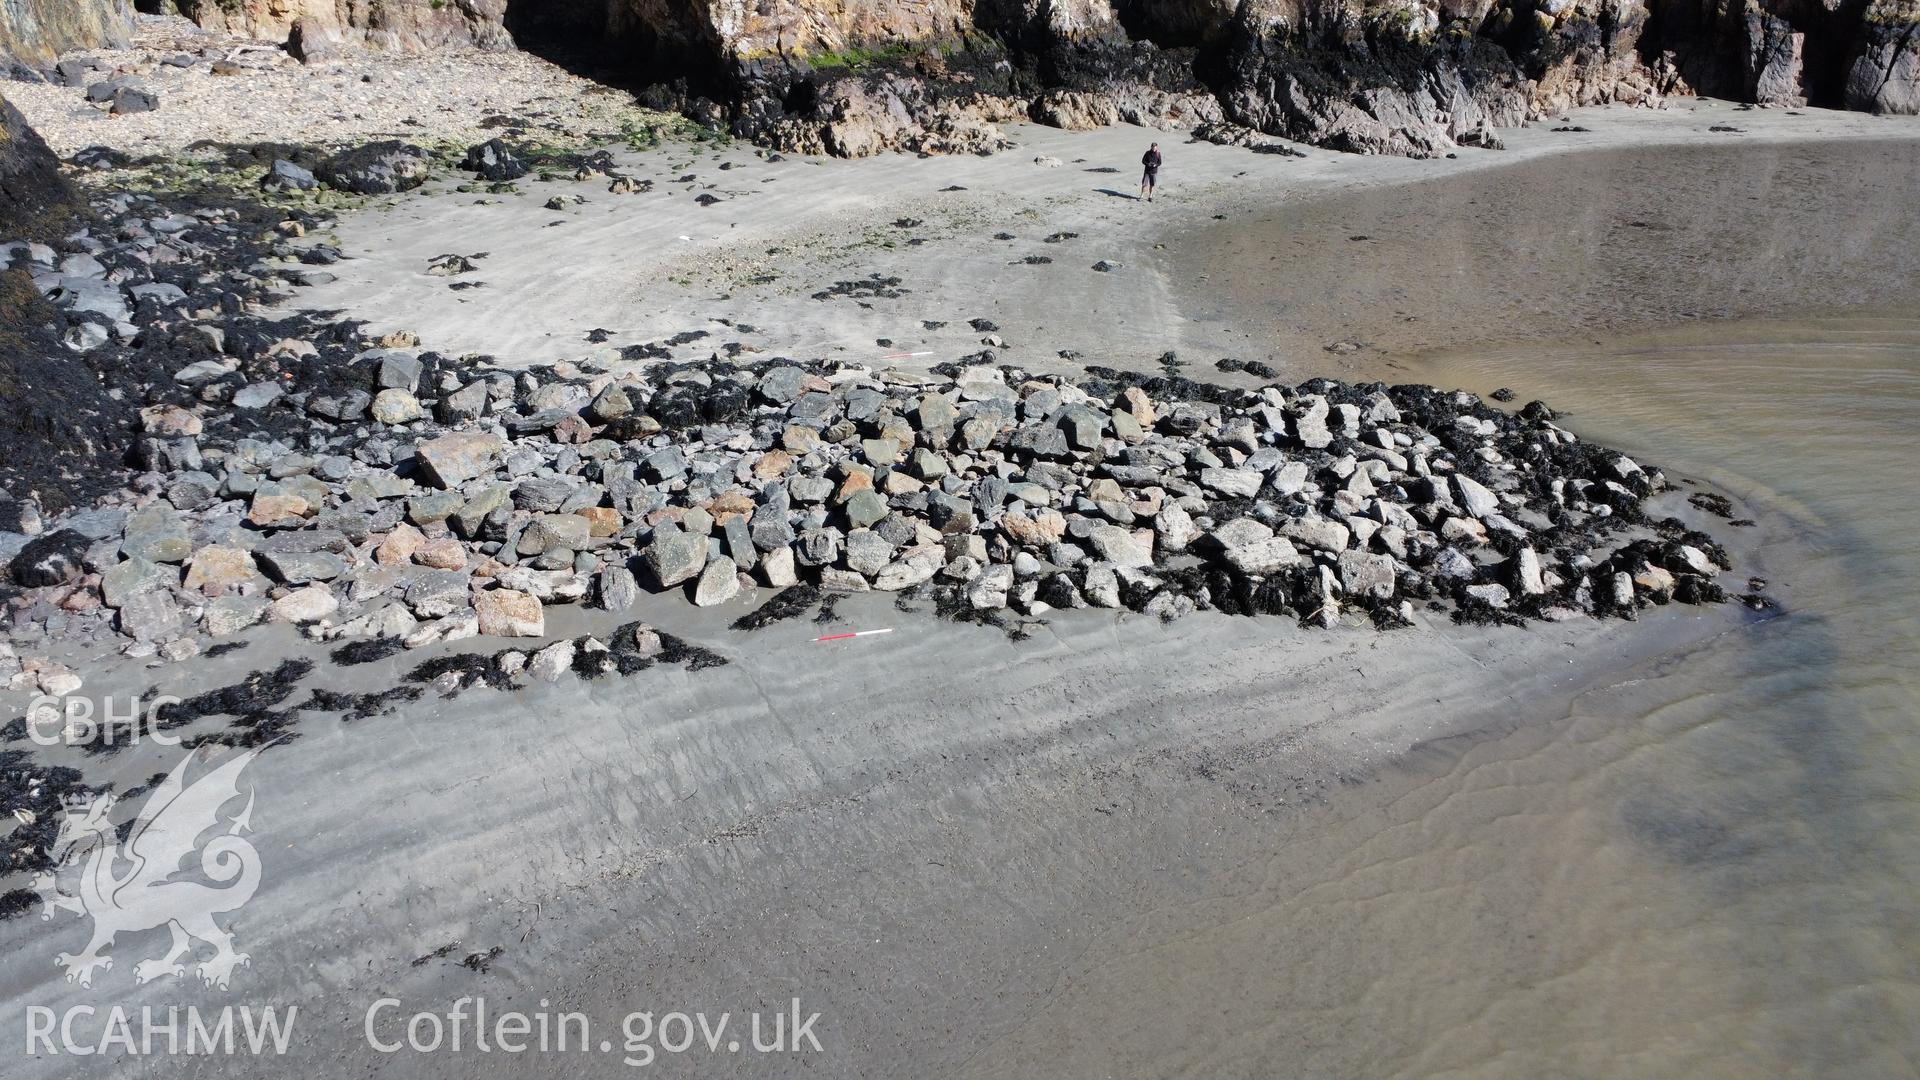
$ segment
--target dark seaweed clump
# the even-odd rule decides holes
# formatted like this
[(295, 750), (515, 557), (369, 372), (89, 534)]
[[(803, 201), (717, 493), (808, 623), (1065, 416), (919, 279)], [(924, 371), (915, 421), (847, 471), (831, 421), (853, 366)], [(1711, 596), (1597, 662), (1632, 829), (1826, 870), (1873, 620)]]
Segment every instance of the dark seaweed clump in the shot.
[(453, 654), (427, 660), (416, 666), (407, 677), (410, 682), (433, 683), (448, 675), (457, 677), (444, 696), (452, 697), (477, 685), (485, 685), (502, 690), (510, 688), (511, 681), (500, 664), (500, 657), (513, 650), (502, 650), (492, 654), (470, 652)]
[(504, 947), (496, 945), (483, 952), (477, 952), (469, 954), (460, 961), (460, 965), (470, 970), (483, 974), (487, 973), (490, 969), (492, 962), (504, 953)]
[(1697, 492), (1689, 495), (1688, 502), (1696, 508), (1724, 519), (1730, 519), (1732, 515), (1732, 502), (1726, 497), (1717, 493)]
[(800, 616), (822, 600), (824, 593), (816, 584), (802, 583), (784, 589), (749, 613), (735, 620), (730, 628), (739, 631), (754, 631), (776, 623)]
[(227, 729), (186, 740), (184, 744), (190, 748), (208, 745), (255, 747), (283, 738), (294, 737), (290, 729), (300, 710), (278, 708), (291, 697), (300, 682), (313, 672), (315, 665), (310, 659), (287, 659), (271, 670), (254, 671), (237, 683), (208, 691), (184, 700), (160, 706), (155, 713), (156, 724), (163, 731), (181, 727), (207, 716), (228, 716), (234, 719)]
[(351, 722), (386, 713), (399, 705), (409, 703), (421, 697), (425, 691), (422, 687), (403, 685), (380, 691), (355, 694), (318, 689), (311, 690), (309, 698), (301, 708), (305, 710), (340, 713), (343, 721)]
[[(57, 833), (60, 813), (69, 798), (84, 797), (106, 789), (84, 785), (79, 771), (66, 766), (43, 766), (36, 764), (26, 750), (0, 750), (0, 811), (16, 821), (10, 833), (0, 840), (0, 874), (50, 869), (52, 865), (46, 854)], [(30, 824), (17, 816), (23, 812), (32, 818)]]
[(406, 650), (404, 642), (397, 638), (382, 637), (359, 639), (335, 649), (331, 655), (334, 662), (347, 667), (380, 661)]

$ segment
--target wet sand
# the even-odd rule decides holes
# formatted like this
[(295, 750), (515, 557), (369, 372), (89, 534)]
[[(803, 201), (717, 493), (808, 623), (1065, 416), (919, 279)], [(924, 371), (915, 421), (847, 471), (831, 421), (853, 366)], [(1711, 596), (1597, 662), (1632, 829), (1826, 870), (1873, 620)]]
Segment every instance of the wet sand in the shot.
[(1187, 317), (1237, 327), (1249, 335), (1247, 357), (1287, 368), (1376, 377), (1410, 371), (1406, 361), (1427, 351), (1528, 342), (1591, 342), (1651, 327), (1752, 317), (1903, 308), (1920, 289), (1920, 141), (1906, 140), (1624, 147), (1554, 157), (1437, 182), (1284, 203), (1249, 220), (1217, 224), (1173, 249), (1174, 276), (1195, 283), (1181, 295)]
[[(677, 1057), (665, 1071), (705, 1075), (1425, 1075), (1461, 1073), (1664, 1075), (1680, 1060), (1707, 1076), (1830, 1064), (1833, 1056), (1751, 1047), (1711, 1065), (1680, 1024), (1661, 1028), (1662, 938), (1620, 936), (1622, 923), (1579, 918), (1589, 898), (1635, 910), (1692, 894), (1612, 844), (1619, 807), (1538, 746), (1600, 744), (1630, 759), (1641, 746), (1609, 742), (1634, 716), (1684, 728), (1699, 684), (1673, 675), (1746, 655), (1757, 624), (1733, 607), (1654, 611), (1639, 622), (1317, 633), (1274, 622), (1199, 616), (1172, 625), (1072, 612), (1026, 643), (867, 600), (845, 603), (831, 629), (895, 625), (894, 635), (820, 646), (806, 621), (743, 636), (723, 628), (739, 611), (695, 612), (675, 598), (650, 598), (637, 615), (730, 657), (729, 667), (434, 701), (350, 725), (312, 718), (253, 766), (265, 882), (234, 928), (254, 960), (226, 994), (169, 982), (136, 989), (122, 969), (88, 992), (60, 983), (51, 954), (79, 947), (80, 923), (0, 922), (0, 947), (19, 959), (0, 974), (0, 1021), (14, 1026), (27, 1004), (299, 1004), (302, 1067), (414, 1076), (627, 1074), (617, 1056), (375, 1055), (364, 1044), (359, 1020), (380, 996), (438, 1012), (463, 995), (485, 995), (494, 1009), (578, 1009), (611, 1028), (630, 1010), (777, 1008), (795, 995), (820, 1014), (824, 1055)], [(331, 303), (390, 302), (430, 344), (503, 336), (500, 356), (539, 356), (530, 328), (632, 311), (631, 332), (690, 328), (672, 295), (645, 312), (578, 278), (530, 291), (483, 322), (379, 269), (409, 261), (431, 224), (399, 228), (393, 248), (351, 247), (370, 274), (318, 292)], [(1145, 364), (1156, 329), (1190, 348), (1257, 331), (1296, 376), (1332, 368), (1324, 356), (1280, 354), (1286, 335), (1209, 321), (1145, 232), (1122, 261), (1152, 267), (1162, 305), (1143, 304), (1116, 340), (1058, 320), (1062, 297), (987, 275), (965, 299), (1019, 342), (1077, 341)], [(1734, 473), (1705, 478), (1752, 501), (1765, 535), (1735, 530), (1737, 567), (1763, 571), (1803, 525), (1787, 499)], [(1660, 786), (1627, 821), (1682, 863), (1717, 858), (1684, 792)], [(85, 1074), (253, 1075), (252, 1061), (93, 1059)], [(227, 681), (299, 646), (265, 631), (250, 649), (195, 669), (208, 685)], [(1560, 172), (1477, 168), (1436, 197), (1444, 204), (1487, 182), (1538, 190)], [(134, 783), (172, 759), (142, 750), (85, 763), (90, 779)], [(887, 317), (857, 309), (799, 325), (848, 348)], [(1058, 217), (1030, 217), (1023, 235), (1041, 238), (1109, 207), (1063, 196)], [(1744, 983), (1700, 981), (1700, 1017), (1735, 1015)], [(1645, 457), (1692, 476), (1711, 462), (1648, 439)], [(1672, 909), (1713, 942), (1740, 936), (1678, 900)], [(363, 686), (392, 676), (420, 655), (334, 675)], [(1507, 1028), (1570, 1018), (1556, 1037), (1529, 1044)], [(101, 672), (94, 693), (144, 686), (142, 671)], [(73, 1059), (26, 1060), (21, 1075), (73, 1076)], [(1423, 163), (1341, 161), (1336, 167), (1396, 176)], [(1380, 264), (1410, 291), (1426, 277), (1410, 258)], [(927, 288), (914, 302), (962, 317), (955, 294)], [(1226, 213), (1247, 190), (1224, 175), (1212, 190)], [(122, 945), (128, 962), (161, 951), (163, 934)], [(1655, 185), (1687, 186), (1698, 164), (1678, 161)], [(486, 242), (504, 268), (539, 253)], [(484, 973), (455, 961), (500, 947)], [(1607, 306), (1576, 292), (1567, 317)], [(975, 238), (942, 250), (961, 268)], [(823, 304), (797, 296), (771, 316)], [(1342, 334), (1385, 333), (1359, 317)], [(925, 337), (950, 354), (961, 340)]]
[[(117, 969), (88, 992), (60, 982), (49, 950), (77, 947), (78, 921), (0, 923), (11, 956), (48, 955), (47, 965), (9, 965), (2, 1011), (98, 1002), (299, 1004), (302, 1060), (372, 1063), (360, 1029), (364, 1011), (383, 996), (435, 1011), (464, 995), (485, 995), (494, 1009), (530, 1009), (542, 998), (613, 1030), (631, 1010), (765, 1008), (797, 996), (821, 1016), (827, 1054), (803, 1067), (845, 1076), (959, 1073), (982, 1047), (1017, 1033), (1078, 969), (1131, 951), (1134, 941), (1230, 919), (1276, 839), (1313, 829), (1313, 807), (1417, 745), (1539, 709), (1558, 712), (1597, 683), (1614, 684), (1748, 621), (1734, 609), (1665, 609), (1634, 624), (1581, 622), (1521, 631), (1435, 625), (1389, 637), (1368, 630), (1310, 631), (1277, 621), (1196, 616), (1167, 627), (1146, 618), (1066, 617), (1029, 642), (896, 611), (887, 601), (856, 597), (829, 628), (898, 626), (892, 636), (822, 645), (810, 620), (741, 635), (672, 599), (655, 600), (642, 614), (729, 657), (728, 667), (421, 702), (397, 714), (343, 725), (315, 718), (251, 767), (264, 882), (234, 928), (253, 961), (226, 994), (168, 981), (138, 989)], [(531, 1056), (487, 1066), (512, 1075), (613, 1075), (624, 1067), (603, 1057)], [(171, 763), (171, 754), (133, 750), (89, 768), (124, 787)], [(473, 1058), (441, 1054), (392, 1058), (398, 1076), (474, 1076)], [(792, 1075), (801, 1061), (751, 1057), (684, 1064), (701, 1074)], [(272, 638), (219, 662), (231, 678), (273, 656)], [(149, 1062), (154, 1075), (223, 1075), (219, 1062)], [(419, 656), (353, 670), (359, 684), (395, 676)], [(460, 956), (504, 948), (485, 974), (459, 966)], [(129, 962), (160, 943), (149, 934), (118, 948)], [(28, 1074), (63, 1075), (68, 1063), (44, 1058)], [(453, 942), (449, 958), (411, 963)], [(109, 679), (96, 692), (132, 689)]]

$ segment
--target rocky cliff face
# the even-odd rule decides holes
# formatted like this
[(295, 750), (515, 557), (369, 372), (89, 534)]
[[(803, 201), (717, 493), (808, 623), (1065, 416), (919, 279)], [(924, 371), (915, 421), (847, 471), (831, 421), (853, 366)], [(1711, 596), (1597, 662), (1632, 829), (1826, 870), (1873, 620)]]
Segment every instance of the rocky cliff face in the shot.
[(1666, 94), (1696, 92), (1766, 103), (1803, 102), (1884, 112), (1920, 112), (1920, 0), (753, 0), (181, 0), (187, 13), (204, 22), (282, 40), (317, 60), (342, 47), (423, 48), (521, 43), (575, 60), (591, 58), (622, 81), (651, 88), (651, 100), (775, 146), (856, 156), (891, 149), (937, 152), (987, 151), (1002, 143), (997, 124), (1019, 116), (1070, 127), (1125, 121), (1171, 127), (1226, 120), (1271, 134), (1355, 152), (1433, 154), (1464, 141), (1492, 142), (1491, 130), (1577, 104), (1651, 102)]
[(125, 42), (132, 29), (133, 8), (131, 0), (0, 0), (0, 56), (31, 64), (44, 64), (63, 52)]
[(337, 49), (361, 47), (398, 51), (419, 51), (456, 46), (507, 48), (513, 43), (504, 26), (510, 0), (175, 0), (182, 13), (204, 26), (250, 34), (267, 40), (286, 41), (295, 49), (319, 60)]
[(1920, 114), (1920, 0), (1873, 0), (1862, 15), (1859, 44), (1846, 68), (1842, 102), (1847, 108), (1881, 113)]

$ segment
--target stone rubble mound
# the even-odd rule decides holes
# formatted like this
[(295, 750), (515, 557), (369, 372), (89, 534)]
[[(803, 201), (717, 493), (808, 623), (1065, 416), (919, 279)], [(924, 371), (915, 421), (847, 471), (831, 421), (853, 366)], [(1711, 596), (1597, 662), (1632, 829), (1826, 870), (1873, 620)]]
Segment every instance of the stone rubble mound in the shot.
[(405, 648), (472, 637), (544, 638), (552, 606), (584, 604), (625, 612), (647, 592), (679, 592), (699, 606), (746, 605), (758, 590), (880, 591), (929, 598), (940, 614), (1020, 628), (1053, 609), (1120, 608), (1169, 619), (1199, 610), (1284, 616), (1328, 628), (1347, 618), (1401, 626), (1422, 606), (1475, 622), (1627, 615), (1650, 603), (1717, 601), (1726, 557), (1710, 538), (1644, 512), (1665, 478), (1561, 428), (1542, 403), (1505, 413), (1466, 393), (1324, 381), (1241, 389), (1095, 367), (1073, 376), (1003, 366), (990, 351), (922, 372), (779, 359), (744, 365), (724, 346), (702, 361), (675, 361), (710, 335), (694, 330), (614, 360), (513, 370), (425, 351), (411, 333), (371, 340), (353, 323), (306, 315), (271, 320), (274, 300), (343, 255), (291, 242), (318, 221), (252, 207), (178, 207), (124, 194), (95, 203), (102, 220), (57, 245), (0, 244), (6, 279), (32, 289), (40, 346), (10, 357), (13, 384), (44, 387), (41, 408), (21, 398), (0, 428), (11, 450), (0, 463), (0, 560), (6, 560), (7, 637), (0, 676), (44, 688), (63, 675), (34, 651), (63, 640), (176, 662), (264, 620), (299, 625), (317, 639), (392, 641)]
[(565, 363), (526, 371), (462, 371), (407, 348), (376, 348), (349, 365), (358, 385), (290, 390), (248, 410), (231, 402), (254, 388), (232, 372), (197, 381), (202, 404), (143, 408), (140, 474), (125, 501), (47, 520), (12, 558), (16, 623), (57, 612), (69, 629), (111, 626), (138, 654), (272, 620), (309, 626), (317, 638), (394, 637), (410, 647), (471, 636), (542, 638), (550, 605), (583, 603), (625, 611), (646, 591), (682, 591), (698, 606), (723, 605), (758, 587), (927, 593), (944, 613), (989, 620), (1080, 607), (1124, 608), (1170, 619), (1200, 609), (1285, 615), (1330, 628), (1350, 611), (1384, 625), (1406, 622), (1417, 602), (1476, 619), (1630, 614), (1644, 603), (1716, 600), (1724, 557), (1709, 539), (1645, 521), (1641, 504), (1665, 485), (1659, 473), (1575, 438), (1539, 403), (1511, 416), (1457, 391), (1317, 382), (1244, 391), (1097, 369), (1081, 380), (977, 362), (924, 373), (776, 361), (747, 368), (713, 361), (615, 373)]

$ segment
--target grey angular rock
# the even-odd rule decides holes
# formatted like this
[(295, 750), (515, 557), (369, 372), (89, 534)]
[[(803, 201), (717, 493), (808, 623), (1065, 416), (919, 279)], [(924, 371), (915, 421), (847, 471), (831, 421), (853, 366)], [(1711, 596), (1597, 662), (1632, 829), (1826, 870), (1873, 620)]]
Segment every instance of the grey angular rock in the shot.
[(208, 634), (215, 637), (226, 637), (257, 624), (265, 617), (268, 603), (264, 596), (223, 596), (208, 602), (203, 612), (201, 626)]
[(860, 528), (849, 532), (845, 540), (844, 557), (848, 568), (869, 577), (873, 576), (894, 559), (895, 546), (879, 534), (869, 529)]
[(769, 586), (775, 588), (784, 588), (796, 584), (798, 580), (794, 556), (791, 548), (781, 547), (765, 554), (760, 563), (761, 574)]
[(261, 552), (256, 557), (257, 562), (273, 579), (284, 584), (303, 585), (318, 581), (331, 581), (346, 573), (346, 564), (338, 556), (324, 552), (301, 553), (297, 552)]
[(688, 466), (685, 458), (677, 448), (667, 448), (648, 455), (641, 463), (642, 473), (653, 483), (666, 483), (686, 475)]
[(951, 399), (942, 394), (930, 393), (921, 396), (917, 402), (914, 414), (916, 425), (922, 432), (941, 432), (951, 430), (958, 421), (958, 412)]
[(1283, 498), (1297, 494), (1305, 489), (1310, 476), (1309, 468), (1304, 462), (1290, 461), (1281, 465), (1271, 473), (1268, 479), (1268, 488), (1277, 496)]
[(1229, 497), (1250, 498), (1259, 492), (1266, 478), (1262, 473), (1251, 469), (1207, 468), (1200, 472), (1200, 481), (1203, 486)]
[(117, 621), (122, 633), (144, 642), (158, 641), (179, 631), (185, 624), (184, 613), (170, 591), (152, 589), (128, 596), (118, 610)]
[(1467, 595), (1496, 609), (1504, 609), (1509, 606), (1510, 592), (1506, 587), (1495, 583), (1468, 586), (1465, 591)]
[(600, 573), (595, 590), (597, 606), (604, 610), (618, 612), (629, 610), (638, 602), (638, 584), (635, 575), (624, 567), (609, 567)]
[(772, 403), (786, 404), (796, 400), (810, 380), (806, 372), (797, 367), (781, 365), (769, 369), (761, 378), (757, 386), (759, 393)]
[(559, 550), (576, 551), (588, 545), (590, 528), (587, 518), (571, 514), (546, 514), (534, 519), (521, 534), (516, 550), (523, 555), (539, 555)]
[(634, 408), (625, 385), (614, 383), (608, 385), (594, 397), (585, 410), (585, 415), (595, 424), (605, 424), (631, 413)]
[(870, 527), (885, 517), (888, 512), (886, 500), (878, 493), (870, 489), (857, 492), (847, 502), (844, 509), (848, 519), (856, 528)]
[(883, 591), (898, 591), (914, 587), (932, 579), (944, 565), (944, 556), (939, 546), (927, 545), (908, 552), (901, 558), (886, 566), (874, 578), (874, 588)]
[(853, 593), (870, 591), (871, 585), (864, 576), (850, 570), (834, 567), (823, 567), (819, 573), (819, 586), (828, 592)]
[(154, 504), (136, 512), (129, 517), (121, 544), (122, 552), (128, 556), (158, 563), (181, 563), (192, 551), (193, 547), (186, 522), (170, 507)]
[(430, 157), (424, 149), (396, 140), (369, 143), (337, 154), (321, 165), (317, 172), (319, 178), (335, 189), (358, 194), (388, 194), (412, 189), (424, 183), (430, 173)]
[(275, 621), (297, 624), (306, 624), (320, 621), (334, 614), (339, 609), (339, 600), (325, 584), (313, 584), (290, 592), (272, 603), (267, 612)]
[(561, 640), (539, 650), (529, 659), (526, 670), (531, 677), (549, 683), (557, 682), (565, 675), (571, 672), (576, 654), (576, 645), (570, 640)]
[(969, 604), (976, 609), (993, 610), (1005, 608), (1009, 602), (1009, 598), (1014, 582), (1014, 570), (1009, 564), (995, 564), (987, 567), (967, 586), (966, 595)]
[(353, 388), (334, 391), (317, 392), (308, 397), (305, 410), (310, 414), (342, 422), (354, 421), (368, 414), (373, 398), (365, 391)]
[(727, 553), (742, 571), (751, 572), (759, 561), (759, 548), (752, 533), (748, 518), (736, 515), (728, 518), (722, 526), (722, 535)]
[(1305, 562), (1304, 558), (1286, 537), (1270, 536), (1224, 550), (1225, 560), (1242, 573), (1253, 575), (1265, 575)]
[(406, 590), (405, 601), (416, 616), (425, 619), (440, 618), (469, 607), (471, 598), (471, 577), (463, 571), (433, 570), (420, 574)]
[(1452, 478), (1454, 487), (1459, 496), (1461, 504), (1475, 518), (1484, 519), (1499, 512), (1499, 502), (1494, 493), (1476, 481), (1464, 475), (1456, 474)]
[(1112, 568), (1101, 566), (1094, 566), (1085, 571), (1082, 592), (1087, 602), (1092, 606), (1104, 608), (1118, 608), (1122, 606), (1118, 576)]
[(1351, 540), (1351, 530), (1345, 525), (1322, 516), (1316, 512), (1311, 512), (1301, 517), (1282, 522), (1277, 530), (1280, 534), (1305, 546), (1319, 550), (1336, 553), (1346, 550)]
[(485, 381), (476, 380), (441, 398), (435, 409), (436, 419), (443, 424), (456, 424), (476, 419), (486, 413), (489, 396), (489, 388)]
[(734, 598), (740, 589), (737, 567), (731, 559), (723, 555), (710, 560), (701, 572), (695, 590), (693, 599), (696, 606), (705, 607), (716, 606)]
[(1350, 596), (1370, 596), (1382, 599), (1390, 598), (1394, 594), (1396, 569), (1394, 561), (1390, 556), (1347, 550), (1339, 556), (1339, 572), (1343, 591)]
[(262, 189), (286, 192), (297, 191), (310, 191), (319, 187), (319, 181), (312, 172), (284, 159), (277, 159), (273, 163), (268, 172), (261, 182)]
[(658, 588), (670, 588), (692, 579), (708, 564), (709, 546), (706, 538), (663, 527), (656, 530), (643, 558)]
[(1511, 588), (1522, 595), (1543, 595), (1547, 590), (1543, 577), (1543, 570), (1539, 554), (1530, 546), (1522, 546), (1515, 554), (1510, 564)]
[(1327, 425), (1329, 406), (1325, 398), (1318, 395), (1309, 395), (1304, 400), (1306, 405), (1293, 418), (1295, 438), (1304, 446), (1310, 449), (1323, 449), (1331, 444), (1332, 434)]
[(1093, 527), (1087, 539), (1100, 558), (1116, 566), (1125, 567), (1143, 567), (1152, 565), (1152, 551), (1137, 539), (1132, 531), (1118, 526), (1103, 524)]
[(485, 432), (466, 431), (450, 433), (422, 443), (416, 447), (415, 456), (428, 483), (444, 489), (456, 488), (468, 481), (491, 472), (505, 445), (498, 436)]
[(419, 356), (411, 351), (388, 348), (375, 354), (375, 385), (381, 389), (399, 389), (411, 393), (417, 391), (422, 367)]
[(457, 509), (447, 515), (446, 520), (458, 535), (472, 540), (480, 536), (489, 518), (497, 514), (504, 518), (512, 505), (512, 498), (508, 488), (503, 484), (492, 484), (481, 488), (463, 501)]

